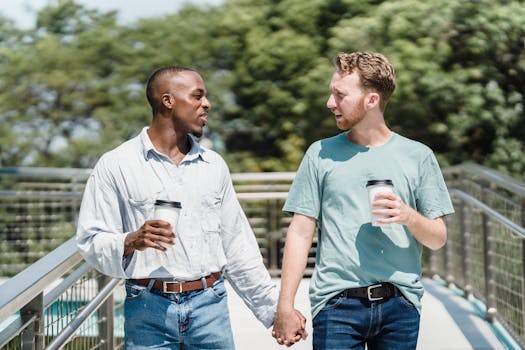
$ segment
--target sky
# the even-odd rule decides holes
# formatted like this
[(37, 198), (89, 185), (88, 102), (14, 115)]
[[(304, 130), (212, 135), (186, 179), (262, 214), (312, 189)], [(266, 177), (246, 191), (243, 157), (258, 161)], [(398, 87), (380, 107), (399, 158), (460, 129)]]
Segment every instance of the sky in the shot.
[[(219, 5), (223, 0), (75, 0), (80, 3), (89, 8), (95, 8), (103, 11), (118, 10), (118, 19), (120, 23), (129, 23), (141, 18), (170, 14), (177, 11), (180, 7), (186, 3), (195, 3), (203, 6), (208, 5)], [(48, 4), (54, 2), (53, 0), (0, 0), (0, 13), (5, 17), (13, 19), (19, 28), (24, 29), (29, 29), (35, 24), (35, 15), (38, 10)]]

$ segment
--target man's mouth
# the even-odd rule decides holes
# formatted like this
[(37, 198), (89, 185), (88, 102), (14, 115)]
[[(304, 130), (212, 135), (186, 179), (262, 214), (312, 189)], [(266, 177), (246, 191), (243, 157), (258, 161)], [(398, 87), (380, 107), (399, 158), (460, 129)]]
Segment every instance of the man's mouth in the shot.
[(203, 114), (199, 116), (201, 117), (200, 118), (203, 124), (204, 127), (207, 123), (208, 116), (207, 114)]

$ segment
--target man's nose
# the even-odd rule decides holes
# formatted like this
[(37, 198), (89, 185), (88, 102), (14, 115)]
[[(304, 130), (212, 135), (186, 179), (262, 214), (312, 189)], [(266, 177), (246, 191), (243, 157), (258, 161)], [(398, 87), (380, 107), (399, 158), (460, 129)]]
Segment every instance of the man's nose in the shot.
[(203, 108), (207, 109), (211, 109), (211, 104), (209, 100), (208, 101), (207, 97), (204, 97), (203, 104), (202, 103)]
[(330, 109), (335, 108), (335, 104), (333, 95), (330, 95), (327, 101), (326, 105), (328, 109)]

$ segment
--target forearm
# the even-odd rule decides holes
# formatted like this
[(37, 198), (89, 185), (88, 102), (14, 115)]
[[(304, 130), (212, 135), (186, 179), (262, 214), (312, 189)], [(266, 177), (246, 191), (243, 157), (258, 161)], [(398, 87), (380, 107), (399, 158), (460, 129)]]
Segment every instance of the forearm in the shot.
[(228, 280), (233, 288), (256, 317), (265, 327), (269, 327), (273, 322), (275, 314), (278, 296), (278, 290), (276, 284), (272, 281), (263, 261), (256, 239), (247, 219), (240, 208), (236, 207), (237, 215), (233, 215), (225, 216), (222, 222), (222, 242), (227, 261), (226, 272)]
[(285, 245), (282, 270), (281, 285), (281, 289), (279, 299), (278, 308), (284, 311), (293, 309), (295, 296), (307, 262), (309, 248), (311, 247), (316, 224), (314, 219), (303, 216), (298, 216), (296, 213), (288, 230)]
[(435, 219), (431, 219), (424, 216), (412, 209), (413, 211), (410, 219), (406, 225), (416, 240), (417, 240), (423, 245), (433, 250), (440, 249), (446, 243), (447, 235), (446, 225), (443, 218), (439, 217)]
[(395, 223), (405, 225), (416, 239), (423, 245), (433, 250), (439, 249), (446, 243), (447, 235), (446, 225), (442, 216), (434, 219), (425, 217), (416, 210), (403, 202), (400, 197), (392, 193), (377, 193), (373, 206), (383, 206), (387, 209), (374, 209), (371, 213), (388, 217), (386, 218), (377, 220), (378, 223), (385, 224), (390, 224)]

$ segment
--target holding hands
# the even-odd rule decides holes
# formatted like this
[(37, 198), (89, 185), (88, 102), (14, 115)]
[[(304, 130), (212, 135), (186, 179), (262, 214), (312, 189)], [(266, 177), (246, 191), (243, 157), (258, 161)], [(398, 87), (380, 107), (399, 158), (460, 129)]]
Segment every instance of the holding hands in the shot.
[(275, 318), (272, 335), (276, 340), (278, 344), (290, 347), (302, 339), (305, 340), (308, 334), (305, 329), (306, 319), (298, 310), (290, 309), (288, 310), (278, 310)]

